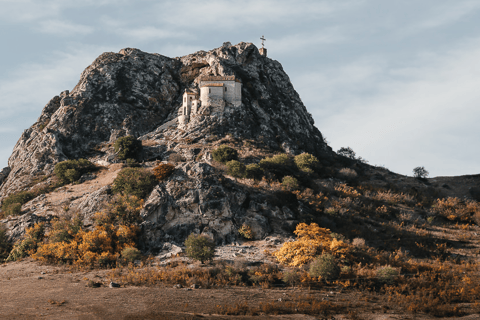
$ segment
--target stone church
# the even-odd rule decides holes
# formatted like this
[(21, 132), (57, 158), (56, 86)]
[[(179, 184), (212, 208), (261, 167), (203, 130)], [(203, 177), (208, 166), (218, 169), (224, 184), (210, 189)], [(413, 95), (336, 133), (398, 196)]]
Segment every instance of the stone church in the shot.
[(200, 93), (191, 90), (185, 89), (182, 106), (179, 110), (178, 115), (178, 126), (184, 126), (190, 121), (190, 117), (198, 113), (201, 107), (205, 107), (209, 106), (222, 112), (226, 104), (230, 104), (236, 107), (240, 106), (242, 100), (241, 98), (242, 84), (239, 79), (236, 79), (235, 76), (205, 76), (200, 78), (199, 85)]

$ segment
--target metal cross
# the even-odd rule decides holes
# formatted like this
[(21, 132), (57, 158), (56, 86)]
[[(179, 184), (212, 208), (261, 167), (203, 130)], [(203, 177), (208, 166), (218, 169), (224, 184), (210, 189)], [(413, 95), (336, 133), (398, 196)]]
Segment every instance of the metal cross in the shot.
[(266, 41), (266, 40), (262, 34), (262, 37), (259, 39), (262, 40), (262, 49), (264, 46), (264, 41)]

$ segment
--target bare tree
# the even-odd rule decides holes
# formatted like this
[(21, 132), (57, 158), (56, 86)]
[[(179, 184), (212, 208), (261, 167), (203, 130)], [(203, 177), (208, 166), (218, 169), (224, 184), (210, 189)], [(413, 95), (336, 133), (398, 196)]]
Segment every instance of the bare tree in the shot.
[(414, 177), (418, 178), (423, 179), (428, 177), (429, 173), (423, 166), (419, 167), (415, 167), (413, 170)]

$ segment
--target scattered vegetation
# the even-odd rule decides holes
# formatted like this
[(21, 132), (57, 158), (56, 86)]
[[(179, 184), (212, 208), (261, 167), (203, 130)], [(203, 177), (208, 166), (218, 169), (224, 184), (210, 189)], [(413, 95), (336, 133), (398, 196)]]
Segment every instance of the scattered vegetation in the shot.
[(9, 195), (3, 200), (2, 205), (2, 213), (4, 217), (14, 215), (12, 216), (19, 215), (21, 211), (21, 206), (35, 197), (35, 193), (27, 191), (22, 191), (17, 193), (13, 193)]
[(157, 178), (151, 173), (147, 170), (142, 168), (125, 168), (120, 171), (114, 181), (112, 186), (112, 190), (114, 193), (126, 195), (132, 195), (142, 199), (145, 199), (150, 193), (158, 182)]
[(214, 255), (215, 245), (214, 241), (205, 235), (200, 235), (192, 233), (188, 237), (185, 242), (186, 249), (185, 250), (188, 257), (196, 260), (201, 261), (202, 264), (207, 261), (212, 260)]
[(8, 256), (11, 250), (11, 244), (8, 242), (6, 233), (6, 229), (4, 225), (0, 223), (0, 262), (4, 262)]
[(227, 163), (229, 161), (238, 159), (238, 151), (226, 145), (221, 145), (216, 149), (212, 152), (212, 156), (215, 161), (223, 163)]
[(175, 168), (175, 166), (171, 164), (167, 163), (162, 163), (158, 165), (153, 169), (154, 174), (158, 181), (162, 181), (166, 179), (174, 172)]
[(117, 155), (120, 160), (126, 160), (130, 158), (133, 159), (138, 159), (143, 149), (142, 142), (134, 137), (132, 136), (122, 137), (117, 139), (114, 145), (114, 149)]

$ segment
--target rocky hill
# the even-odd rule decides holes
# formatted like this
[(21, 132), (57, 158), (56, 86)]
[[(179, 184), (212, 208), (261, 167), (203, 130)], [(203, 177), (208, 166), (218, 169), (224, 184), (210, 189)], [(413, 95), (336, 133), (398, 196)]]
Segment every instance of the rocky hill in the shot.
[[(267, 200), (265, 192), (254, 192), (230, 179), (226, 183), (222, 173), (212, 165), (210, 150), (222, 143), (231, 143), (240, 147), (245, 164), (258, 162), (262, 156), (283, 152), (293, 155), (308, 152), (318, 157), (325, 165), (329, 165), (335, 155), (327, 145), (279, 62), (260, 55), (258, 50), (252, 43), (240, 43), (233, 46), (224, 46), (207, 52), (201, 51), (179, 58), (172, 58), (128, 48), (116, 53), (103, 53), (81, 75), (80, 80), (73, 90), (65, 91), (51, 99), (44, 108), (37, 122), (24, 132), (15, 146), (6, 168), (2, 172), (0, 196), (4, 197), (13, 193), (34, 188), (50, 181), (56, 163), (69, 159), (86, 158), (99, 166), (108, 167), (118, 161), (112, 145), (120, 137), (131, 135), (143, 141), (144, 149), (141, 159), (146, 167), (152, 167), (157, 160), (166, 160), (174, 156), (181, 160), (174, 175), (168, 182), (159, 184), (146, 201), (143, 213), (145, 230), (155, 230), (147, 234), (150, 242), (155, 243), (161, 238), (181, 240), (191, 231), (211, 233), (220, 241), (233, 241), (236, 228), (248, 219), (257, 231), (257, 237), (262, 238), (271, 231), (275, 220), (295, 220), (295, 213), (286, 207), (278, 206)], [(242, 82), (242, 103), (237, 108), (227, 104), (221, 113), (206, 108), (181, 129), (176, 127), (176, 119), (185, 89), (197, 88), (201, 76), (233, 76)], [(100, 207), (99, 203), (108, 201), (108, 184), (102, 190), (97, 183), (92, 190), (74, 198), (65, 195), (61, 206), (47, 202), (44, 195), (23, 205), (21, 219), (31, 222), (57, 215), (59, 207), (81, 203), (78, 208), (86, 218)], [(9, 222), (10, 229), (15, 229), (15, 223)], [(17, 228), (23, 229), (24, 224), (17, 223)]]

